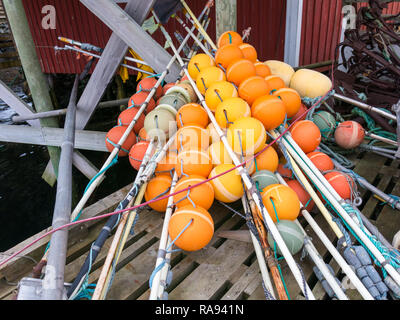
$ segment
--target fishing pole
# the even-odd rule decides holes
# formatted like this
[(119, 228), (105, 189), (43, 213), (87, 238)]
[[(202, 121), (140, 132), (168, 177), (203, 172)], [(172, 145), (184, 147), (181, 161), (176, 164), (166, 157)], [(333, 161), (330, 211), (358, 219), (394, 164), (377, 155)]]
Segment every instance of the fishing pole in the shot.
[[(70, 45), (65, 45), (64, 47), (60, 47), (56, 46), (53, 48), (57, 51), (64, 50), (69, 50), (78, 52), (83, 54), (89, 56), (99, 59), (101, 58), (101, 56), (94, 53), (89, 52), (78, 48), (69, 46)], [(144, 73), (151, 76), (155, 76), (156, 74), (139, 68), (133, 67), (133, 66), (122, 63), (120, 65), (129, 69), (135, 71), (139, 72)]]
[[(97, 55), (93, 55), (92, 53), (86, 52), (89, 51), (94, 51), (102, 53), (104, 49), (93, 45), (88, 43), (82, 43), (75, 40), (70, 39), (63, 37), (57, 37), (60, 41), (74, 45), (80, 46), (83, 54), (91, 55), (97, 58)], [(150, 66), (150, 65), (144, 61), (133, 58), (129, 56), (125, 56), (124, 59), (128, 61), (151, 67)], [(68, 48), (72, 48), (69, 45)], [(84, 50), (86, 50), (86, 51), (82, 51)], [(125, 66), (127, 65), (122, 65)]]
[(400, 285), (400, 275), (392, 265), (386, 262), (386, 259), (378, 249), (361, 229), (359, 225), (350, 217), (347, 211), (349, 210), (344, 201), (323, 176), (315, 166), (293, 140), (290, 134), (285, 134), (282, 140), (286, 148), (300, 166), (317, 187), (323, 195), (333, 206), (352, 231), (359, 237), (361, 243), (365, 245), (371, 253), (382, 266), (391, 276), (398, 285)]
[[(235, 166), (239, 167), (238, 170), (247, 188), (251, 190), (251, 194), (256, 203), (257, 207), (263, 215), (264, 220), (274, 239), (278, 243), (279, 247), (291, 270), (294, 276), (305, 296), (307, 298), (314, 300), (315, 298), (307, 283), (304, 284), (303, 274), (294, 260), (283, 239), (276, 227), (270, 215), (262, 203), (261, 196), (257, 190), (246, 169), (240, 166), (240, 162), (230, 146), (226, 137), (216, 121), (214, 115), (205, 102), (203, 97), (190, 75), (187, 68), (182, 60), (165, 28), (161, 25), (161, 29), (165, 37), (170, 43), (171, 47), (174, 52), (174, 55), (178, 60), (182, 68), (184, 68), (185, 73), (208, 115), (230, 156), (233, 160)], [(159, 22), (157, 15), (153, 11), (153, 14), (159, 24)]]

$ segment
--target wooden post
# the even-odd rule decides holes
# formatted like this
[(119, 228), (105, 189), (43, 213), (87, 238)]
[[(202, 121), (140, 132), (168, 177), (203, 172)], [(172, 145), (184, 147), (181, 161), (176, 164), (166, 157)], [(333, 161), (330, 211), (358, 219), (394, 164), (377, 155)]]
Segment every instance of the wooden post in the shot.
[[(42, 71), (28, 23), (23, 5), (21, 0), (4, 0), (3, 3), (18, 52), (33, 99), (36, 111), (41, 112), (52, 110), (52, 103), (46, 79)], [(60, 156), (60, 148), (56, 147), (48, 147), (49, 153), (56, 177), (58, 174), (58, 167)], [(49, 118), (45, 119), (41, 119), (40, 122), (43, 127), (59, 127), (57, 118)], [(47, 176), (42, 177), (47, 181)]]
[(218, 39), (223, 32), (230, 31), (237, 31), (237, 0), (216, 0), (215, 4), (216, 14), (216, 39)]

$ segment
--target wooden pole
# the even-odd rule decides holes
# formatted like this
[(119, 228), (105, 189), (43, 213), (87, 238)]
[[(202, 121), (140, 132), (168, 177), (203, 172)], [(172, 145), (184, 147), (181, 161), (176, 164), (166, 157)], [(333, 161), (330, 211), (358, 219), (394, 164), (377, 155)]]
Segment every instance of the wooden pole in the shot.
[[(18, 52), (20, 59), (33, 99), (36, 111), (41, 112), (53, 110), (53, 106), (45, 76), (42, 72), (39, 60), (36, 52), (34, 43), (28, 23), (23, 5), (22, 0), (4, 0), (3, 3)], [(56, 177), (58, 175), (58, 166), (60, 158), (60, 148), (56, 147), (48, 147), (49, 153)], [(47, 119), (41, 119), (40, 122), (43, 127), (59, 127), (58, 120), (55, 118), (49, 118)], [(47, 181), (50, 177), (42, 176)]]
[[(72, 205), (72, 162), (74, 146), (75, 134), (76, 102), (79, 81), (79, 77), (77, 74), (72, 91), (65, 123), (64, 136), (64, 140), (61, 147), (61, 154), (59, 167), (60, 171), (57, 186), (57, 193), (52, 226), (54, 230), (68, 223)], [(50, 243), (48, 263), (46, 267), (45, 283), (43, 295), (45, 300), (63, 300), (65, 295), (64, 284), (64, 275), (67, 252), (68, 236), (68, 229), (64, 229), (58, 231), (53, 234)]]
[(216, 8), (216, 39), (218, 39), (224, 32), (229, 31), (237, 31), (237, 0), (216, 0), (215, 6)]

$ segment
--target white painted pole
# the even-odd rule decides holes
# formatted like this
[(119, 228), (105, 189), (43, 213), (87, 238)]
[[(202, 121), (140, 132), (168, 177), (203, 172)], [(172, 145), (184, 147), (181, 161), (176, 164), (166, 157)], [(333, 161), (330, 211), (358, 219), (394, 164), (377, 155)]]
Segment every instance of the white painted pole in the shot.
[(284, 58), (284, 62), (294, 67), (298, 67), (300, 63), (299, 60), (300, 56), (301, 38), (302, 30), (302, 26), (303, 18), (302, 20), (303, 10), (303, 0), (286, 0), (287, 5), (286, 14), (286, 22), (285, 43)]

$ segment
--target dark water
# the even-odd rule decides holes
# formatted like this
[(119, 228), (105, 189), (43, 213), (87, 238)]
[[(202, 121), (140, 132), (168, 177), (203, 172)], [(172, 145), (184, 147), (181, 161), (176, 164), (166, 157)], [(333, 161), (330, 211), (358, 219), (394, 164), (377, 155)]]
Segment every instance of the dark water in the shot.
[[(50, 187), (41, 177), (49, 160), (48, 152), (46, 147), (23, 144), (12, 144), (0, 142), (0, 251), (4, 251), (14, 246), (20, 242), (50, 226), (51, 226), (56, 194), (56, 186)], [(121, 158), (116, 166), (112, 167), (107, 173), (107, 177), (91, 197), (88, 204), (92, 203), (131, 183), (135, 177), (135, 173), (127, 158)], [(107, 158), (108, 154), (100, 152), (81, 151), (99, 170)], [(78, 196), (81, 197), (89, 180), (74, 168), (73, 177), (78, 189)], [(0, 124), (11, 124), (10, 117), (15, 113), (0, 100)], [(102, 114), (102, 118), (112, 119), (117, 117), (119, 112), (118, 108)], [(28, 98), (17, 88), (13, 88), (28, 103)], [(102, 130), (107, 131), (110, 127)]]

